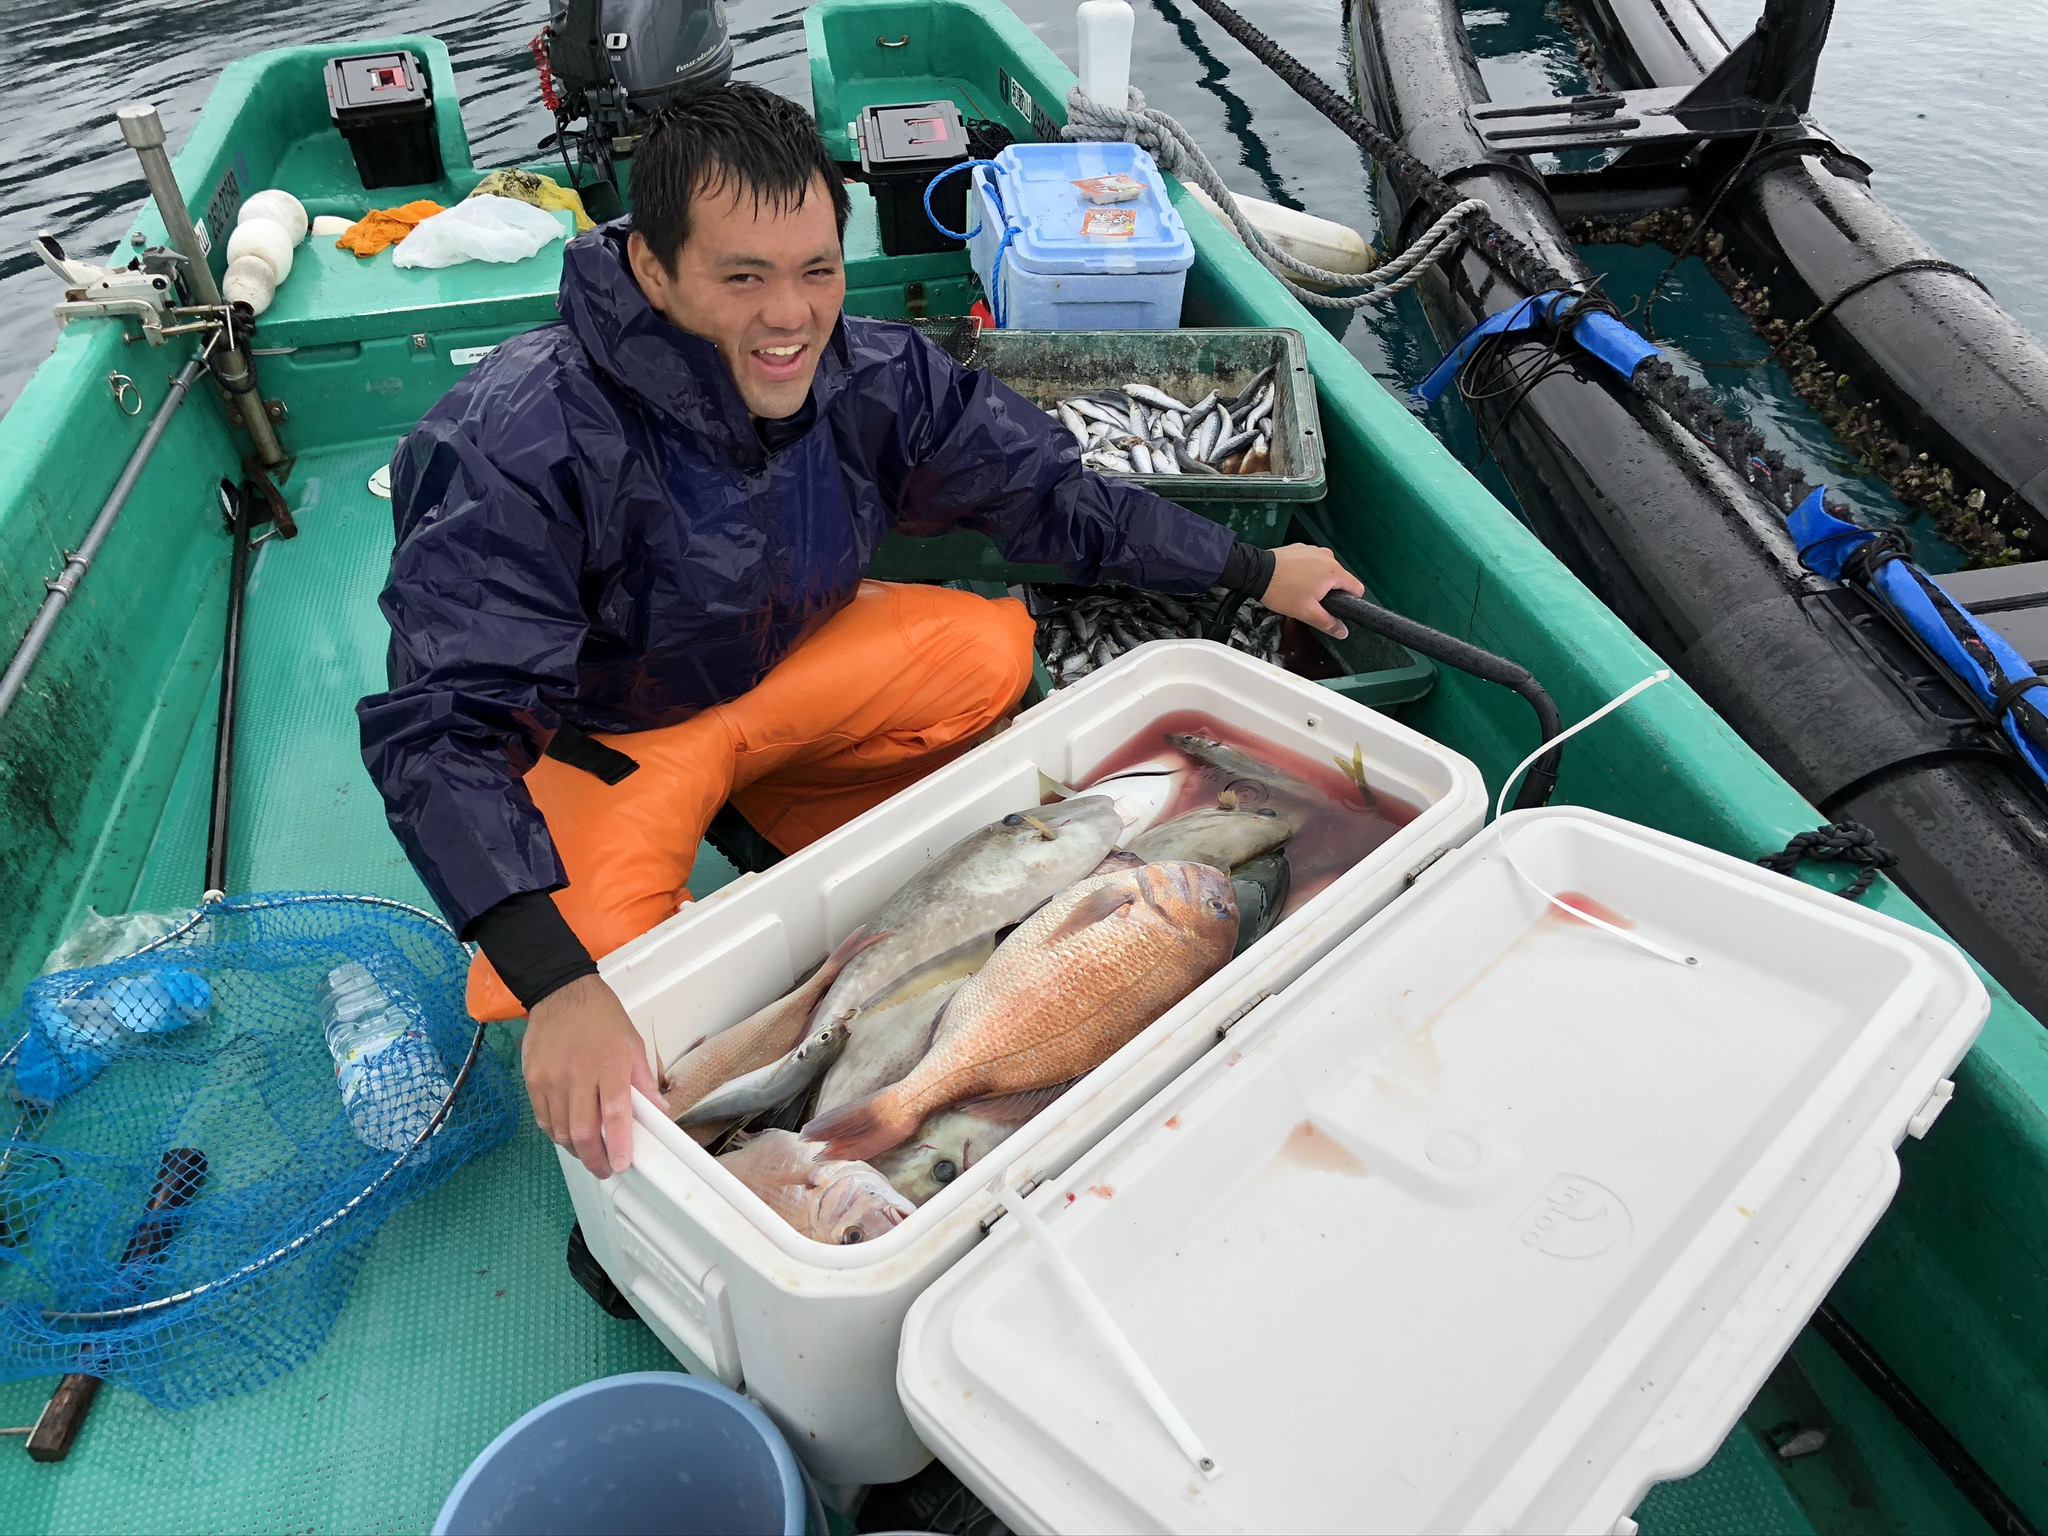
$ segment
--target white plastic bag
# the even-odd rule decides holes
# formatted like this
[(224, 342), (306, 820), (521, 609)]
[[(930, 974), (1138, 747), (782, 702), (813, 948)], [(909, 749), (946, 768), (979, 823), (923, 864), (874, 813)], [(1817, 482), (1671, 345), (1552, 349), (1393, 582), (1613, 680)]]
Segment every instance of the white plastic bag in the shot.
[(564, 230), (556, 215), (517, 200), (488, 194), (470, 198), (422, 221), (395, 247), (394, 264), (403, 268), (441, 268), (472, 260), (512, 262), (529, 258), (552, 241), (563, 237)]
[(38, 974), (47, 975), (60, 971), (93, 967), (132, 954), (190, 920), (192, 910), (158, 913), (134, 913), (106, 916), (87, 906), (85, 919), (47, 955)]

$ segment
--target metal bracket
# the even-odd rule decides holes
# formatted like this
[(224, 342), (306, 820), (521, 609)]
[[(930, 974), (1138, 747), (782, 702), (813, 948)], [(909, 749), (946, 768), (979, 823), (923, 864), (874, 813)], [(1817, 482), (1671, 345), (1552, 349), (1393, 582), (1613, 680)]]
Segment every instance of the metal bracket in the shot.
[(153, 345), (164, 344), (164, 321), (176, 298), (171, 277), (137, 259), (124, 268), (110, 268), (70, 258), (54, 235), (45, 230), (32, 239), (31, 248), (42, 262), (65, 286), (65, 299), (52, 308), (60, 328), (74, 320), (100, 318), (134, 318), (141, 322), (145, 338)]
[(1600, 93), (1517, 105), (1476, 104), (1467, 110), (1472, 125), (1491, 149), (1520, 154), (1624, 146), (1664, 160), (1711, 140), (1789, 131), (1822, 138), (1803, 118), (1810, 105), (1815, 74), (1832, 17), (1833, 0), (1769, 0), (1754, 30), (1695, 85)]

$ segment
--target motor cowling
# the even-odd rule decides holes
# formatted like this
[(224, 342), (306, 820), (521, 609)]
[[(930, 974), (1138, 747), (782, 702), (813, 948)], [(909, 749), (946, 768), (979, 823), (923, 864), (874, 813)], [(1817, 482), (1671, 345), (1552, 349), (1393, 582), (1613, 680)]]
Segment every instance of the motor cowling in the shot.
[(685, 91), (723, 83), (730, 75), (732, 52), (724, 0), (557, 0), (544, 35), (547, 59), (567, 117), (587, 117), (593, 126), (618, 134), (634, 133), (643, 119)]

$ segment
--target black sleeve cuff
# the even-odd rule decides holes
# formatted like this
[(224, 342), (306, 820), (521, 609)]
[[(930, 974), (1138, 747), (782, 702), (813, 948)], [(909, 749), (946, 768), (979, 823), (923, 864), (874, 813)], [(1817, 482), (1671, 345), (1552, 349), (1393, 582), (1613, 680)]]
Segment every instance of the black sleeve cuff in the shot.
[(1255, 600), (1263, 598), (1270, 584), (1276, 568), (1276, 558), (1273, 551), (1238, 540), (1230, 549), (1217, 583), (1232, 592), (1241, 592)]
[(475, 920), (470, 933), (508, 988), (528, 1010), (572, 980), (598, 973), (596, 962), (562, 916), (549, 891), (530, 891), (502, 900)]

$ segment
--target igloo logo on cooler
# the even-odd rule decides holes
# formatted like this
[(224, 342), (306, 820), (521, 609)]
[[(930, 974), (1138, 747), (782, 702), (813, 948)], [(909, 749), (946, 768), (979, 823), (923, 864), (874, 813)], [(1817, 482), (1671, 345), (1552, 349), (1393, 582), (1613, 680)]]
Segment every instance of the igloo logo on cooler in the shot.
[(1592, 1179), (1564, 1173), (1555, 1178), (1517, 1226), (1521, 1245), (1560, 1259), (1588, 1259), (1609, 1251), (1627, 1238), (1633, 1226), (1625, 1206), (1615, 1193)]

